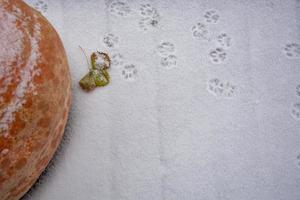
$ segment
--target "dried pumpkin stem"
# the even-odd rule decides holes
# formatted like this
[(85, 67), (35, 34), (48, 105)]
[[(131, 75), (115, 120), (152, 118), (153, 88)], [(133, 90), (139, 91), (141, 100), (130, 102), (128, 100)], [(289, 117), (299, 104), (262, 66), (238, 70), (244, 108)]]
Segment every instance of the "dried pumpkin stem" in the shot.
[[(102, 87), (107, 85), (110, 81), (110, 77), (108, 72), (107, 69), (110, 68), (111, 62), (110, 58), (107, 53), (99, 52), (98, 51), (91, 54), (91, 64), (90, 64), (87, 56), (83, 48), (79, 46), (86, 58), (87, 62), (89, 66), (89, 73), (86, 74), (79, 82), (79, 84), (83, 90), (90, 91), (96, 88), (97, 87)], [(97, 63), (97, 58), (98, 60), (100, 56), (104, 61), (104, 63)]]
[(84, 49), (79, 45), (79, 47), (85, 56), (87, 63), (89, 67), (89, 69), (91, 69), (91, 65), (89, 61), (86, 53)]

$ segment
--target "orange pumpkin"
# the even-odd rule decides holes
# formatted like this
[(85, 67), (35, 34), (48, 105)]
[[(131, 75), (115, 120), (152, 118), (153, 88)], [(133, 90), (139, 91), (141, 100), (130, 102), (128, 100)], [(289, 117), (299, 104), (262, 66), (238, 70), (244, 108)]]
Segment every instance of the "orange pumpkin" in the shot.
[(20, 0), (0, 0), (0, 200), (15, 200), (21, 198), (27, 190), (31, 187), (48, 164), (59, 144), (63, 134), (69, 111), (71, 98), (70, 75), (65, 51), (61, 41), (55, 30), (45, 18), (39, 13)]

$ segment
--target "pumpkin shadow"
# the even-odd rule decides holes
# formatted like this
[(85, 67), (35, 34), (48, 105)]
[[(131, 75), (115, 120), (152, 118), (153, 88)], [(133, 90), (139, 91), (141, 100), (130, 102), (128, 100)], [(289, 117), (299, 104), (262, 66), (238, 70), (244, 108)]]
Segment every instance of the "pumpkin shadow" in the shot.
[(72, 133), (71, 124), (72, 124), (74, 119), (73, 118), (72, 105), (71, 107), (68, 119), (66, 125), (66, 126), (61, 142), (56, 151), (53, 157), (45, 169), (34, 184), (20, 200), (30, 200), (38, 193), (41, 188), (48, 180), (52, 178), (51, 175), (55, 171), (56, 163), (59, 163), (63, 158), (65, 154), (67, 148), (70, 142)]

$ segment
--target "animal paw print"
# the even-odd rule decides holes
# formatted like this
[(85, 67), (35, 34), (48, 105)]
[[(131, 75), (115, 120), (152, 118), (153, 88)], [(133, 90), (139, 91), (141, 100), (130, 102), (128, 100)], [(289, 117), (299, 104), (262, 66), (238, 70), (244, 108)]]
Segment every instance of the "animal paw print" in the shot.
[(221, 33), (221, 34), (217, 36), (217, 46), (219, 46), (225, 48), (230, 48), (232, 45), (232, 38), (225, 33)]
[(209, 32), (207, 26), (204, 24), (200, 22), (199, 21), (196, 25), (192, 26), (192, 33), (195, 38), (209, 41), (210, 40), (209, 36)]
[(167, 69), (169, 69), (173, 68), (177, 66), (177, 56), (175, 55), (169, 55), (166, 57), (162, 57), (161, 60), (160, 64)]
[(140, 11), (140, 14), (143, 18), (139, 21), (139, 25), (138, 25), (140, 29), (144, 31), (148, 31), (150, 29), (155, 28), (157, 27), (160, 20), (160, 16), (156, 8), (149, 4), (141, 4), (139, 11)]
[(131, 11), (131, 10), (127, 2), (128, 1), (116, 0), (114, 2), (113, 0), (109, 6), (109, 10), (111, 14), (115, 14), (114, 15), (123, 17), (128, 15)]
[(292, 106), (291, 114), (294, 119), (299, 120), (300, 120), (300, 103), (294, 103)]
[(118, 45), (119, 39), (119, 37), (111, 33), (110, 33), (106, 35), (105, 35), (103, 39), (103, 42), (107, 47), (112, 48)]
[(223, 48), (217, 48), (215, 49), (210, 51), (209, 53), (209, 57), (212, 63), (215, 64), (220, 64), (224, 62), (226, 60), (227, 54)]
[(300, 154), (298, 154), (298, 156), (296, 158), (296, 164), (299, 168), (300, 166)]
[(219, 79), (215, 78), (210, 80), (209, 80), (207, 84), (207, 90), (213, 94), (217, 96), (223, 93), (224, 89), (224, 85)]
[(205, 21), (208, 23), (217, 23), (220, 17), (220, 16), (216, 10), (208, 10), (210, 11), (206, 11), (204, 15)]
[(232, 83), (226, 82), (228, 83), (225, 83), (223, 94), (224, 97), (228, 97), (229, 98), (234, 96), (236, 92), (236, 86), (231, 84)]
[(140, 29), (144, 31), (148, 31), (149, 30), (157, 27), (159, 22), (159, 19), (150, 17), (145, 17), (147, 18), (143, 18), (139, 21), (139, 25), (138, 25)]
[(163, 42), (156, 47), (156, 51), (158, 54), (159, 55), (163, 57), (173, 54), (175, 51), (175, 45), (173, 43), (169, 42)]
[(216, 96), (228, 97), (229, 98), (234, 96), (236, 92), (236, 86), (235, 86), (229, 82), (223, 83), (225, 82), (223, 82), (217, 78), (213, 78), (215, 79), (210, 79), (207, 84), (207, 88), (208, 92), (209, 92)]
[(118, 53), (114, 54), (113, 54), (111, 58), (111, 65), (115, 67), (119, 67), (123, 65), (124, 61), (124, 58), (122, 54)]
[(294, 59), (300, 58), (300, 45), (296, 43), (288, 43), (290, 44), (286, 44), (286, 45), (283, 50), (283, 51), (287, 58)]
[(48, 4), (41, 0), (37, 0), (39, 1), (36, 1), (33, 5), (34, 8), (42, 13), (46, 13), (48, 9)]
[(135, 65), (131, 64), (129, 65), (125, 65), (123, 68), (121, 75), (124, 80), (128, 81), (132, 81), (136, 80), (137, 76), (137, 70)]
[(300, 97), (300, 83), (297, 87), (296, 85), (296, 95)]
[(156, 18), (160, 17), (159, 16), (157, 9), (152, 6), (153, 5), (147, 4), (141, 4), (140, 8), (139, 11), (140, 9), (140, 14), (141, 16), (146, 18), (147, 17)]

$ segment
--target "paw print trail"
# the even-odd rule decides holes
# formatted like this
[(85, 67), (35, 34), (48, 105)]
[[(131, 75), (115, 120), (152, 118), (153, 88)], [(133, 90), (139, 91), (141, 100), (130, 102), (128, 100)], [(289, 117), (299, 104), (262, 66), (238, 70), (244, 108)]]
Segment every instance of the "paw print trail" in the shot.
[(124, 57), (118, 50), (120, 39), (116, 34), (111, 33), (107, 33), (106, 36), (105, 34), (102, 41), (104, 45), (112, 50), (113, 50), (113, 52), (110, 58), (110, 63), (112, 68), (116, 68), (118, 72), (119, 75), (120, 73), (120, 78), (125, 81), (131, 82), (136, 80), (138, 76), (138, 72), (137, 67), (133, 64), (127, 64), (127, 62)]
[(212, 94), (217, 97), (223, 97), (230, 98), (236, 95), (236, 86), (229, 82), (224, 82), (217, 78), (212, 78), (214, 79), (210, 79), (207, 83), (207, 88), (208, 92)]
[(123, 55), (119, 53), (114, 53), (116, 54), (112, 54), (111, 59), (111, 63), (112, 67), (117, 67), (117, 68), (121, 67), (124, 63), (124, 59)]
[(162, 57), (161, 59), (161, 63), (160, 61), (161, 66), (162, 66), (167, 69), (171, 69), (177, 66), (177, 56), (175, 55), (169, 55), (166, 57)]
[(159, 22), (158, 19), (153, 18), (149, 17), (145, 17), (147, 18), (142, 18), (139, 22), (138, 24), (139, 28), (143, 31), (147, 31), (149, 30), (157, 27)]
[(210, 60), (213, 64), (220, 64), (224, 63), (227, 57), (227, 54), (223, 48), (217, 48), (215, 49), (214, 49), (209, 52), (209, 56)]
[(288, 45), (287, 43), (283, 49), (283, 53), (287, 58), (292, 59), (299, 59), (300, 57), (300, 45), (297, 43), (288, 43)]
[[(300, 120), (300, 102), (295, 102), (297, 103), (293, 103), (291, 106), (291, 110), (290, 113), (293, 119), (298, 120)], [(299, 99), (300, 95), (300, 84), (298, 84), (295, 88), (295, 93), (296, 97), (298, 97)]]
[(121, 72), (121, 76), (123, 80), (128, 81), (133, 81), (137, 79), (137, 74), (138, 72), (135, 65), (131, 64), (127, 65), (125, 65), (122, 70)]
[(221, 33), (215, 33), (215, 28), (219, 27), (217, 26), (213, 28), (212, 26), (215, 26), (220, 20), (220, 15), (218, 11), (214, 9), (211, 9), (203, 13), (203, 19), (199, 21), (191, 27), (191, 29), (192, 37), (202, 42), (209, 43), (207, 44), (211, 45), (212, 50), (208, 51), (207, 57), (211, 62), (213, 64), (223, 64), (226, 60), (228, 56), (227, 53), (229, 49), (233, 46), (233, 41), (232, 37), (227, 34), (226, 32), (222, 31), (219, 32)]
[(296, 94), (299, 98), (300, 97), (300, 84), (296, 86)]
[(163, 68), (167, 69), (171, 69), (177, 66), (177, 61), (178, 59), (176, 55), (175, 54), (176, 49), (174, 44), (168, 41), (163, 41), (158, 45), (156, 46), (155, 51), (160, 58), (160, 64)]
[(299, 153), (296, 158), (296, 164), (300, 169), (300, 153)]
[(164, 57), (169, 55), (175, 53), (175, 45), (173, 43), (169, 42), (163, 42), (156, 47), (156, 52), (157, 52), (159, 56)]
[(296, 120), (300, 120), (300, 102), (292, 104), (291, 112), (291, 116)]
[(202, 40), (209, 41), (211, 40), (209, 36), (209, 34), (208, 27), (204, 24), (200, 22), (199, 21), (196, 25), (192, 26), (191, 31), (192, 29), (192, 34), (195, 39), (199, 39)]
[(221, 47), (225, 49), (229, 49), (232, 45), (232, 38), (225, 33), (222, 33), (218, 35), (216, 39), (216, 45), (219, 47)]
[(106, 46), (110, 48), (114, 48), (114, 47), (118, 46), (119, 41), (119, 37), (114, 34), (110, 33), (106, 34), (103, 38), (103, 42)]
[(140, 7), (139, 12), (142, 17), (147, 17), (158, 18), (159, 16), (157, 9), (152, 6), (153, 5), (147, 4), (141, 4)]
[(157, 27), (160, 21), (160, 16), (156, 8), (149, 4), (141, 4), (139, 9), (139, 13), (142, 18), (140, 19), (138, 23), (138, 27), (143, 31), (147, 31)]
[(204, 17), (206, 23), (211, 23), (216, 24), (219, 20), (220, 16), (216, 10), (209, 10), (205, 12)]
[(115, 0), (113, 1), (109, 4), (108, 9), (110, 13), (116, 16), (123, 17), (125, 17), (129, 15), (131, 11), (131, 9), (127, 1), (123, 0), (125, 1), (119, 0)]

